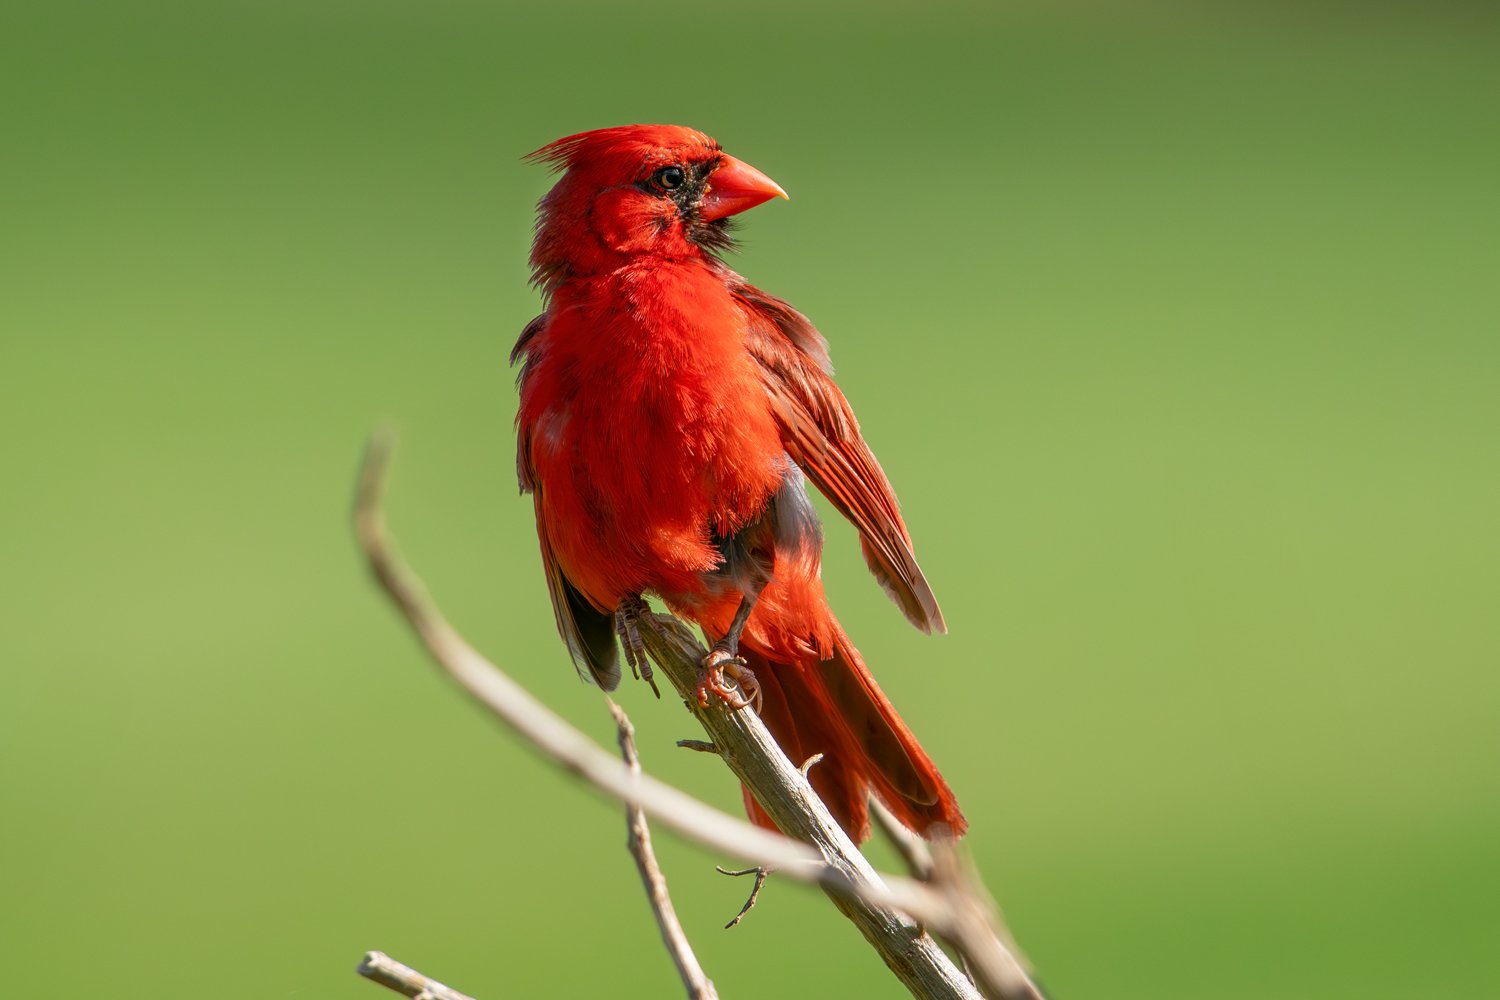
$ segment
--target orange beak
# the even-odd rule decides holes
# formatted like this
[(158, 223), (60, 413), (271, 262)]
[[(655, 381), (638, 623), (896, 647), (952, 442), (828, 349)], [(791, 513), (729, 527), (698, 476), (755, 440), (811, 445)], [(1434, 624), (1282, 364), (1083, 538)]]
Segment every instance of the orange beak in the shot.
[(726, 154), (709, 178), (707, 191), (700, 203), (699, 217), (707, 222), (734, 215), (752, 208), (776, 197), (788, 198), (786, 192), (770, 178), (755, 168)]

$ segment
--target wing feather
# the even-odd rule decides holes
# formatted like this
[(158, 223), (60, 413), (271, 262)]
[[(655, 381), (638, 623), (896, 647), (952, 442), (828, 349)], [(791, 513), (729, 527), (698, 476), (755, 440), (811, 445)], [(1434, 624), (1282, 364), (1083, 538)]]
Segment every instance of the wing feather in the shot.
[(789, 454), (828, 499), (858, 529), (866, 562), (878, 581), (914, 625), (926, 632), (945, 632), (947, 628), (933, 592), (915, 558), (894, 491), (873, 453), (864, 441), (851, 408), (832, 378), (826, 341), (803, 315), (787, 303), (740, 280), (728, 279), (748, 319), (750, 353), (758, 363)]
[(621, 675), (612, 614), (599, 612), (569, 580), (556, 559), (548, 540), (543, 515), (540, 491), (536, 492), (537, 519), (542, 559), (558, 631), (564, 641), (581, 676), (592, 679), (603, 691), (613, 691), (619, 686)]
[[(541, 486), (536, 478), (531, 459), (530, 427), (517, 425), (517, 474), (521, 492), (533, 494), (542, 561), (558, 630), (581, 676), (592, 679), (602, 690), (611, 691), (617, 688), (621, 678), (612, 615), (598, 610), (567, 577), (557, 559), (549, 540)], [(546, 317), (544, 313), (529, 323), (523, 331), (511, 355), (512, 365), (525, 354), (526, 358), (517, 377), (518, 384), (523, 384), (537, 348), (537, 338), (545, 329)]]

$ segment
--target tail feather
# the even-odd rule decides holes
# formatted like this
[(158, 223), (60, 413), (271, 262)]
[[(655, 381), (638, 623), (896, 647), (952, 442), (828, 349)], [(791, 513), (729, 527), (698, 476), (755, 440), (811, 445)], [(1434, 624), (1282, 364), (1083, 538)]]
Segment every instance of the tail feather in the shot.
[[(927, 835), (937, 823), (945, 825), (954, 836), (962, 835), (968, 826), (947, 783), (871, 676), (852, 643), (835, 623), (832, 656), (824, 661), (781, 663), (746, 648), (741, 651), (762, 687), (762, 719), (791, 761), (798, 764), (821, 752), (825, 757), (808, 772), (811, 784), (839, 823), (857, 843), (869, 836), (867, 796), (876, 794), (906, 827)], [(746, 811), (757, 824), (774, 829), (775, 825), (746, 791)]]
[(937, 768), (874, 679), (847, 635), (835, 624), (834, 657), (820, 665), (824, 681), (836, 709), (836, 718), (851, 730), (868, 763), (867, 775), (873, 790), (905, 826), (925, 835), (937, 824), (943, 824), (954, 837), (963, 835), (968, 826), (952, 791)]
[[(863, 756), (846, 727), (828, 724), (833, 708), (818, 675), (818, 663), (773, 663), (746, 650), (745, 657), (762, 688), (762, 719), (792, 763), (799, 766), (818, 753), (824, 758), (807, 772), (811, 785), (840, 826), (857, 842), (869, 837), (867, 799), (868, 782), (864, 775)], [(757, 803), (749, 811), (752, 820), (765, 827), (777, 829)], [(748, 809), (754, 800), (747, 792), (745, 797)]]

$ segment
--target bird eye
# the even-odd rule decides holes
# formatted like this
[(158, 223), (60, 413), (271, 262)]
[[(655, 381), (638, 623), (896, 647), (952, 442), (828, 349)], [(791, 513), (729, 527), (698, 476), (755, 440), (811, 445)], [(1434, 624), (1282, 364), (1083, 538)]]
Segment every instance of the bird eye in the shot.
[(681, 187), (685, 180), (685, 174), (682, 168), (678, 166), (668, 166), (657, 171), (653, 178), (656, 185), (664, 190), (671, 190)]

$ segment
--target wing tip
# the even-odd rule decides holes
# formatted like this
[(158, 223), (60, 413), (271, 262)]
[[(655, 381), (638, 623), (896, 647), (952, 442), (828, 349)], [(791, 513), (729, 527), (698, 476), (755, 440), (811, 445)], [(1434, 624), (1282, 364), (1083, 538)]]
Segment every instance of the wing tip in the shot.
[(932, 589), (921, 569), (912, 558), (911, 565), (914, 578), (911, 582), (910, 588), (912, 595), (921, 611), (921, 621), (920, 626), (926, 634), (947, 634), (946, 622)]
[(948, 630), (944, 617), (929, 583), (908, 547), (899, 562), (862, 535), (861, 545), (867, 564), (881, 587), (913, 626), (926, 634), (946, 634)]
[(908, 613), (909, 618), (924, 634), (947, 634), (948, 630), (945, 619), (930, 591), (917, 595), (922, 599), (920, 616), (914, 616)]
[(603, 669), (598, 669), (593, 664), (589, 664), (595, 685), (602, 691), (607, 693), (615, 691), (620, 685), (622, 678), (622, 674), (617, 663), (612, 663)]
[(935, 634), (944, 635), (948, 633), (948, 628), (944, 617), (940, 609), (934, 602), (928, 621), (928, 634)]
[(559, 630), (576, 671), (582, 681), (597, 687), (607, 693), (617, 689), (622, 679), (622, 674), (612, 635), (607, 648), (590, 646), (580, 632), (570, 635), (559, 622)]

